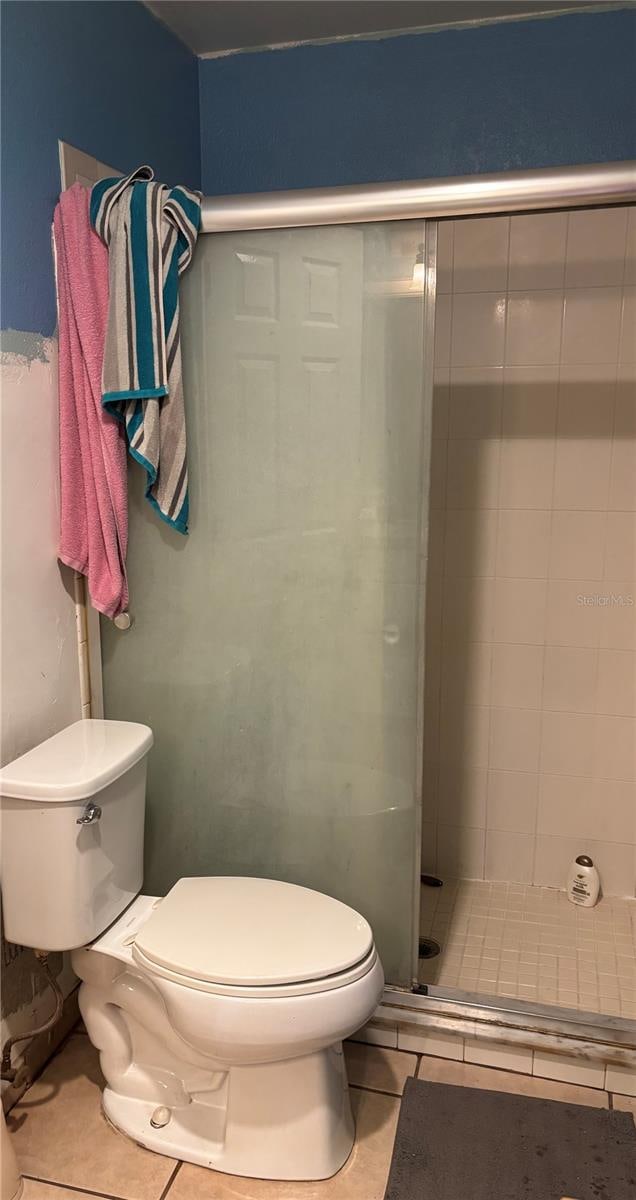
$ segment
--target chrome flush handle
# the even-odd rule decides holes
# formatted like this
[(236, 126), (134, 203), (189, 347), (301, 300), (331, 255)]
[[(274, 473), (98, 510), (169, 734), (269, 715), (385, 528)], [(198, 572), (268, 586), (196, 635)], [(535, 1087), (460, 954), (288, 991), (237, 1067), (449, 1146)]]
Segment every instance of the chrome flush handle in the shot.
[(102, 815), (102, 810), (100, 806), (89, 801), (82, 815), (75, 821), (79, 825), (87, 825), (99, 821)]

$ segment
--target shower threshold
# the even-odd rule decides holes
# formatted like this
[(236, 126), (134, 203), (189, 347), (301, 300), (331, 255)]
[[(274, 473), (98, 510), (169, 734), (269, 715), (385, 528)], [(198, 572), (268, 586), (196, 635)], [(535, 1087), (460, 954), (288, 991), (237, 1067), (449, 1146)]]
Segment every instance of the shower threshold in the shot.
[(605, 898), (594, 910), (582, 910), (570, 904), (564, 894), (552, 889), (457, 879), (434, 891), (423, 886), (420, 937), (433, 937), (443, 945), (439, 957), (419, 961), (419, 979), (412, 990), (388, 985), (374, 1020), (407, 1033), (453, 1034), (453, 1039), (470, 1038), (572, 1055), (636, 1070), (636, 1016), (633, 979), (636, 966), (636, 901)]
[(410, 991), (389, 984), (385, 989), (382, 1000), (372, 1020), (373, 1024), (389, 1024), (410, 1033), (417, 1029), (423, 1033), (446, 1034), (520, 1046), (529, 1046), (551, 1052), (581, 1055), (587, 1059), (618, 1063), (636, 1068), (636, 1021), (547, 1005), (466, 992), (429, 986), (426, 993)]

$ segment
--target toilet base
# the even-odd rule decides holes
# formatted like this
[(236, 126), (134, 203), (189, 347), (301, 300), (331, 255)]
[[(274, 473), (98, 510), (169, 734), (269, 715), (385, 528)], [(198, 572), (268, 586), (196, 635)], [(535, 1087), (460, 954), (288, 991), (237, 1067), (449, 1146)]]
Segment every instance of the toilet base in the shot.
[(230, 1174), (277, 1180), (317, 1180), (331, 1177), (344, 1165), (352, 1149), (355, 1134), (341, 1043), (303, 1057), (280, 1063), (230, 1067), (213, 1090), (193, 1095), (189, 1104), (169, 1106), (169, 1120), (159, 1128), (152, 1127), (151, 1118), (157, 1111), (157, 1101), (139, 1099), (105, 1088), (103, 1095), (104, 1113), (115, 1127), (149, 1150)]
[(131, 945), (155, 900), (141, 895), (113, 927), (91, 946), (72, 951), (72, 966), (82, 981), (78, 1000), (88, 1034), (99, 1055), (106, 1086), (102, 1102), (107, 1119), (119, 1130), (150, 1150), (234, 1175), (275, 1180), (306, 1181), (330, 1178), (343, 1166), (353, 1148), (354, 1133), (342, 1041), (369, 1019), (382, 994), (383, 972), (376, 954), (366, 974), (339, 986), (287, 996), (263, 996), (246, 987), (241, 995), (205, 990), (150, 973), (133, 960)]

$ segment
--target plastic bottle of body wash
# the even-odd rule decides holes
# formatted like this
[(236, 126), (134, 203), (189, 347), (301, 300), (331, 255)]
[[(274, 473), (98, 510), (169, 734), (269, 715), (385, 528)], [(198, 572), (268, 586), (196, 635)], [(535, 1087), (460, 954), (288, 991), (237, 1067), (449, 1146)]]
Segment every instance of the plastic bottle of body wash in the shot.
[(579, 855), (572, 864), (567, 881), (567, 896), (571, 902), (580, 906), (591, 907), (597, 903), (600, 889), (600, 880), (598, 871), (590, 857), (584, 855)]

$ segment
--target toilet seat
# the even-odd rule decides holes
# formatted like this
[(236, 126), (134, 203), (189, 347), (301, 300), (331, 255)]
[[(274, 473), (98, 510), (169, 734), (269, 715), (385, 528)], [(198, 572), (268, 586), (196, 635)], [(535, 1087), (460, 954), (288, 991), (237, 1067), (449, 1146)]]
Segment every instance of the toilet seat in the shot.
[(341, 988), (360, 979), (373, 969), (378, 960), (375, 945), (366, 958), (349, 971), (314, 980), (308, 980), (286, 985), (250, 986), (228, 985), (201, 980), (168, 969), (155, 963), (144, 955), (136, 944), (132, 945), (132, 956), (136, 963), (150, 975), (158, 976), (180, 986), (216, 995), (252, 999), (270, 999), (309, 995)]
[(362, 977), (374, 967), (377, 957), (371, 930), (365, 919), (343, 903), (307, 888), (274, 880), (231, 877), (182, 878), (149, 916), (137, 933), (132, 948), (133, 957), (145, 970), (190, 988), (224, 995), (276, 997), (297, 995), (334, 990)]

